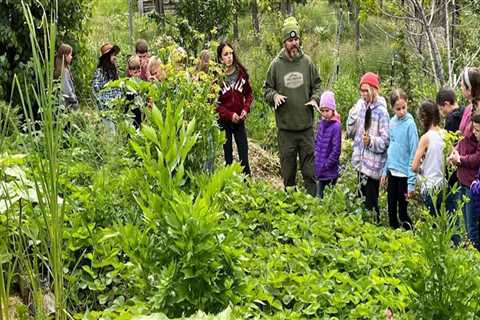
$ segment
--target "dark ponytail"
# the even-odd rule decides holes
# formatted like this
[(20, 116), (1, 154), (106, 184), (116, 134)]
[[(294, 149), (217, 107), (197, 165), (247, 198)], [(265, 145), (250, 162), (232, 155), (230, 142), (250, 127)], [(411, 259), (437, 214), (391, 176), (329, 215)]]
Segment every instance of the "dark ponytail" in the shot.
[(397, 101), (401, 99), (405, 101), (406, 103), (408, 100), (408, 99), (407, 95), (404, 90), (403, 90), (399, 88), (393, 90), (390, 97), (390, 102), (393, 109)]
[(440, 123), (440, 113), (438, 107), (436, 103), (430, 100), (425, 100), (421, 105), (418, 111), (418, 114), (421, 122), (424, 128), (424, 132), (427, 132), (430, 128), (432, 126), (441, 124)]

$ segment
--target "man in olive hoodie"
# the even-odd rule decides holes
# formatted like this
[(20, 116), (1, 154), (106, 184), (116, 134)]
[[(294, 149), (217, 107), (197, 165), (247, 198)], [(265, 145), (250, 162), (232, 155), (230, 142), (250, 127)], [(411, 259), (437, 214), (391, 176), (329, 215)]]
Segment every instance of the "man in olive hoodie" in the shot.
[(300, 48), (299, 27), (295, 18), (289, 17), (284, 22), (282, 32), (284, 46), (278, 55), (270, 64), (263, 90), (266, 100), (273, 106), (278, 130), (278, 141), (280, 156), (281, 172), (285, 187), (296, 186), (297, 154), (300, 161), (300, 165), (305, 187), (308, 193), (314, 196), (316, 192), (313, 164), (314, 154), (313, 116), (314, 108), (318, 109), (318, 103), (321, 93), (321, 81), (316, 68), (309, 56), (305, 55)]

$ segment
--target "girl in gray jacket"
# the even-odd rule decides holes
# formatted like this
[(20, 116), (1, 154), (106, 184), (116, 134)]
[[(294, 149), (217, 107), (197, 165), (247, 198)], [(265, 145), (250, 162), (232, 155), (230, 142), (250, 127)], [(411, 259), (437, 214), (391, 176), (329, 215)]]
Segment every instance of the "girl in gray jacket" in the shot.
[(54, 74), (55, 80), (63, 76), (63, 94), (64, 104), (66, 107), (75, 109), (78, 108), (78, 100), (76, 95), (74, 86), (70, 70), (70, 66), (72, 61), (73, 56), (72, 55), (73, 51), (71, 46), (67, 44), (62, 43), (59, 48), (55, 57), (55, 65)]

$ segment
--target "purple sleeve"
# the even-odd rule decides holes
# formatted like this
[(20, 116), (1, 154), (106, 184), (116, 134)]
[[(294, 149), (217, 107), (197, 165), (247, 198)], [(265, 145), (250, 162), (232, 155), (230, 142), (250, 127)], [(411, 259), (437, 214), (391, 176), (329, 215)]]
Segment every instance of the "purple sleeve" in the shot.
[(480, 182), (478, 178), (474, 180), (471, 185), (471, 192), (474, 198), (480, 198)]
[(321, 169), (323, 165), (321, 162), (320, 156), (321, 152), (321, 145), (320, 141), (321, 139), (321, 124), (320, 121), (317, 127), (317, 130), (315, 142), (314, 166), (315, 176), (316, 177), (318, 178), (321, 171)]
[(473, 204), (474, 209), (478, 217), (479, 214), (480, 216), (480, 183), (478, 175), (477, 177), (472, 183), (470, 189), (471, 187), (471, 192)]
[(324, 165), (324, 169), (326, 170), (330, 169), (334, 167), (338, 164), (339, 159), (341, 150), (341, 128), (340, 126), (337, 122), (335, 128), (333, 128), (332, 133), (332, 149), (329, 155), (325, 164)]

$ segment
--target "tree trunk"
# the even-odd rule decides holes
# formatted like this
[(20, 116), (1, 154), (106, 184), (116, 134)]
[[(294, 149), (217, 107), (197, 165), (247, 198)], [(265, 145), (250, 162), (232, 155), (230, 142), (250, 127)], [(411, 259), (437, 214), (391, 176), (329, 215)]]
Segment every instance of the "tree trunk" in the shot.
[(447, 49), (447, 53), (448, 73), (448, 85), (452, 87), (454, 80), (454, 72), (453, 67), (454, 67), (452, 59), (451, 43), (450, 39), (451, 35), (450, 33), (449, 16), (449, 7), (448, 2), (445, 2), (444, 6), (445, 8), (444, 12), (445, 16), (445, 23), (444, 27), (445, 31), (445, 41)]
[(355, 50), (358, 51), (360, 50), (360, 27), (359, 12), (360, 10), (359, 5), (355, 4), (354, 4), (353, 8), (354, 12), (354, 19), (355, 39)]
[(343, 32), (343, 9), (340, 7), (338, 7), (336, 12), (337, 22), (336, 42), (335, 47), (335, 68), (331, 83), (332, 88), (338, 77), (340, 69), (340, 53), (341, 35)]
[(238, 41), (239, 37), (238, 17), (239, 13), (237, 7), (236, 14), (234, 15), (233, 28), (233, 33), (234, 41)]
[(281, 10), (284, 15), (288, 15), (288, 16), (292, 15), (292, 1), (290, 0), (282, 0), (281, 3)]
[(158, 15), (160, 16), (164, 16), (164, 4), (163, 0), (155, 0), (155, 9)]
[(348, 0), (348, 10), (349, 22), (354, 25), (355, 43), (355, 48), (357, 52), (359, 51), (360, 47), (360, 27), (359, 14), (360, 8), (358, 4), (353, 1), (355, 0)]
[(435, 7), (434, 11), (434, 15), (432, 19), (432, 25), (436, 27), (444, 27), (446, 23), (445, 19), (448, 18), (448, 3), (452, 0), (435, 0), (431, 2), (430, 6), (434, 5)]
[(129, 44), (132, 49), (134, 45), (133, 42), (133, 6), (132, 1), (134, 0), (128, 0), (128, 22), (129, 40)]
[(411, 0), (414, 5), (418, 11), (419, 17), (422, 21), (426, 33), (432, 59), (435, 78), (437, 85), (443, 86), (445, 83), (445, 78), (444, 76), (442, 59), (440, 54), (436, 40), (432, 31), (432, 27), (427, 19), (424, 9), (421, 3), (417, 0)]
[(450, 45), (451, 49), (455, 56), (456, 49), (455, 47), (458, 36), (457, 27), (460, 23), (461, 8), (459, 4), (458, 4), (456, 0), (452, 0), (452, 17), (451, 30), (450, 41), (451, 41)]
[(251, 11), (253, 28), (255, 37), (259, 37), (258, 36), (260, 32), (260, 27), (258, 15), (258, 5), (257, 0), (251, 0)]
[(354, 23), (354, 7), (353, 0), (348, 0), (348, 15), (349, 23), (352, 24)]

